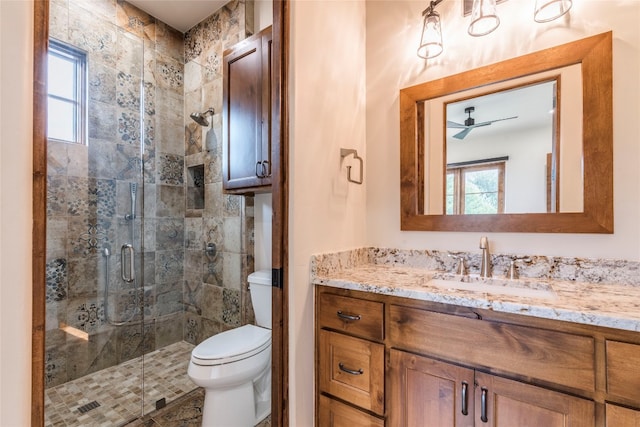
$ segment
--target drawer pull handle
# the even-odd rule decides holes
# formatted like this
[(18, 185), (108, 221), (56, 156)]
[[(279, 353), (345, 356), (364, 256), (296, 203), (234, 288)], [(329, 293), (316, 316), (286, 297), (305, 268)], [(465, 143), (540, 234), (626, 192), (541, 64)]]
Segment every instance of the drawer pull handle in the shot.
[(344, 320), (353, 321), (357, 321), (361, 319), (361, 316), (359, 315), (354, 315), (346, 314), (341, 311), (337, 311), (337, 316)]
[(488, 390), (482, 386), (481, 391), (481, 420), (484, 424), (488, 421), (487, 414), (487, 394)]
[(462, 382), (461, 403), (462, 410), (461, 411), (462, 415), (467, 416), (468, 414), (468, 383), (466, 382)]
[(349, 374), (354, 375), (362, 375), (363, 373), (363, 369), (353, 370), (345, 367), (341, 361), (338, 366), (340, 370)]

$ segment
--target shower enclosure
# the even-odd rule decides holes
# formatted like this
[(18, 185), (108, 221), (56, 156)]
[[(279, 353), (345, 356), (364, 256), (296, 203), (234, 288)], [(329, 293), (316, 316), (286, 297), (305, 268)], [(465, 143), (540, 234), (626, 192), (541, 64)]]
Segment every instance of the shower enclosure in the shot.
[[(220, 164), (222, 85), (221, 57), (224, 49), (247, 36), (252, 23), (244, 2), (233, 1), (183, 34), (122, 0), (51, 0), (50, 5), (50, 38), (85, 54), (84, 81), (74, 89), (83, 91), (79, 99), (86, 102), (84, 140), (77, 142), (49, 138), (47, 152), (47, 225), (45, 382), (46, 423), (121, 425), (195, 388), (185, 375), (191, 348), (214, 333), (254, 321), (245, 280), (253, 268), (253, 198), (222, 194)], [(49, 105), (49, 122), (56, 110), (55, 95)], [(199, 125), (188, 116), (192, 112), (204, 121)]]

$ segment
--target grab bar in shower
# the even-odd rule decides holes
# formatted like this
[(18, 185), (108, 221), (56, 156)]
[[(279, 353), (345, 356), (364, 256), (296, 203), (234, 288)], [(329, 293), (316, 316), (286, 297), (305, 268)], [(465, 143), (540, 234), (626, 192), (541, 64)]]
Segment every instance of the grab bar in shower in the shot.
[[(134, 259), (134, 250), (132, 244), (124, 244), (121, 248), (121, 272), (122, 278), (125, 282), (130, 283), (135, 280)], [(127, 254), (129, 259), (128, 266), (128, 276), (126, 265)]]

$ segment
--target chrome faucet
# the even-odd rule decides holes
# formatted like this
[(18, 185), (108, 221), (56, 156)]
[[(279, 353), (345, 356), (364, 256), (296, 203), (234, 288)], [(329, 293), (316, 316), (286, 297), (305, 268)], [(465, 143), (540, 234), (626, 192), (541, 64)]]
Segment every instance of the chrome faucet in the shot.
[(482, 251), (480, 269), (480, 277), (486, 278), (491, 276), (491, 256), (489, 250), (489, 243), (487, 237), (481, 237), (479, 246)]

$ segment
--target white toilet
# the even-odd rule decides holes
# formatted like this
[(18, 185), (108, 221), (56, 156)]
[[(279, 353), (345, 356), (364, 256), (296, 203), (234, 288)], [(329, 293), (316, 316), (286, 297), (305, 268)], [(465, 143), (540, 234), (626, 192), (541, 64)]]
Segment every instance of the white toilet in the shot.
[(253, 272), (248, 279), (257, 326), (247, 325), (212, 336), (195, 347), (192, 352), (187, 375), (197, 385), (205, 389), (202, 426), (207, 427), (253, 427), (270, 414), (271, 406), (271, 270)]

